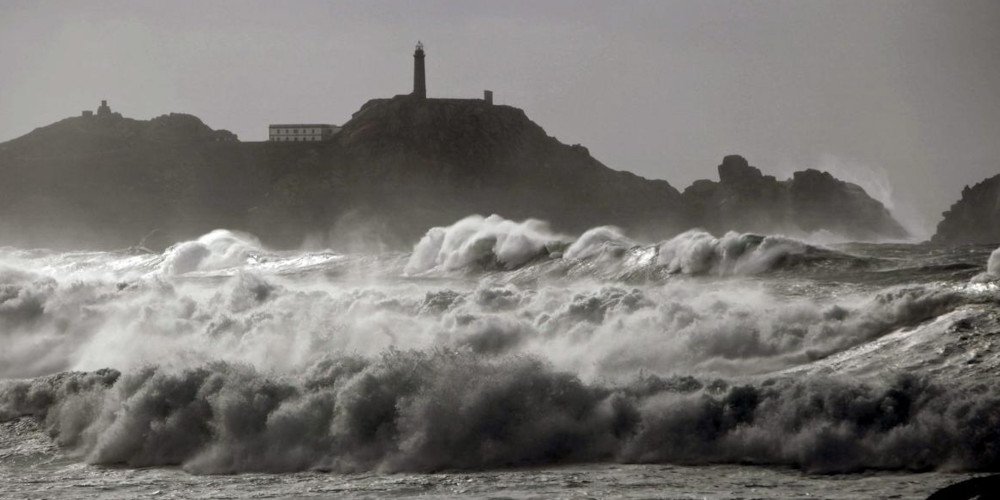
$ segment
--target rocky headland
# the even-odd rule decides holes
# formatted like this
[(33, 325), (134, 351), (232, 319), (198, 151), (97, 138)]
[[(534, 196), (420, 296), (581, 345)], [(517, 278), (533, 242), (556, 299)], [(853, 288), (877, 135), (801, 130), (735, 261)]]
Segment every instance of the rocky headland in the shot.
[(937, 244), (994, 244), (1000, 242), (1000, 175), (996, 175), (971, 186), (965, 186), (961, 194), (961, 198), (942, 214), (944, 219), (939, 223), (931, 242)]
[(377, 243), (389, 248), (408, 248), (431, 226), (448, 224), (471, 213), (496, 213), (510, 219), (535, 218), (549, 221), (556, 231), (577, 232), (599, 225), (618, 225), (637, 238), (660, 239), (697, 226), (719, 233), (731, 230), (800, 235), (826, 231), (854, 240), (906, 237), (906, 233), (882, 205), (858, 187), (813, 169), (799, 172), (783, 182), (763, 174), (740, 156), (727, 156), (718, 168), (720, 181), (698, 181), (682, 193), (663, 180), (651, 180), (604, 166), (584, 146), (561, 144), (516, 108), (475, 100), (397, 98), (369, 100), (329, 142), (239, 142), (230, 132), (212, 130), (193, 115), (171, 114), (148, 120), (132, 120), (119, 115), (70, 117), (0, 145), (0, 245), (60, 248), (123, 248), (141, 243), (153, 250), (221, 227), (251, 232), (273, 247), (295, 247), (306, 241)]

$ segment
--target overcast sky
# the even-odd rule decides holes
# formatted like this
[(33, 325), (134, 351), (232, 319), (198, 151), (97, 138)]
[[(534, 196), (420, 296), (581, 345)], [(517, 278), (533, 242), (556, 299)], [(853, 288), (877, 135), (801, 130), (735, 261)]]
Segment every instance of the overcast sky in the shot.
[(367, 100), (411, 91), (413, 46), (419, 38), (426, 46), (429, 97), (480, 97), (484, 88), (494, 90), (497, 102), (520, 107), (549, 133), (566, 143), (581, 143), (609, 167), (667, 180), (680, 190), (699, 178), (717, 179), (715, 167), (726, 153), (740, 153), (765, 172), (781, 177), (799, 168), (821, 168), (858, 182), (895, 207), (901, 219), (930, 231), (964, 186), (1000, 173), (1000, 1), (598, 1), (294, 1), (76, 1), (2, 0), (0, 10), (0, 142), (108, 101), (115, 111), (142, 120), (170, 112), (194, 113), (212, 127), (229, 129), (245, 140), (264, 140), (268, 123), (299, 122), (343, 123)]

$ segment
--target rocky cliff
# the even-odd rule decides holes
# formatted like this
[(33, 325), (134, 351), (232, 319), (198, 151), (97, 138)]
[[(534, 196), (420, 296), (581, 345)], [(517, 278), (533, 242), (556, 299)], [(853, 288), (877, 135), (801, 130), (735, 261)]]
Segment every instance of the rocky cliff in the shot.
[(591, 156), (585, 147), (566, 145), (549, 136), (517, 107), (491, 105), (481, 100), (439, 100), (415, 101), (405, 98), (369, 101), (343, 128), (337, 139), (351, 166), (365, 174), (363, 184), (379, 192), (379, 204), (370, 210), (394, 213), (406, 213), (423, 221), (421, 231), (430, 223), (450, 222), (471, 213), (497, 213), (513, 219), (532, 217), (548, 220), (559, 229), (577, 232), (598, 225), (613, 224), (653, 236), (663, 236), (683, 230), (687, 214), (678, 191), (665, 181), (645, 179), (630, 173), (609, 169)]
[(718, 168), (719, 182), (704, 180), (697, 181), (684, 191), (682, 199), (692, 212), (693, 224), (715, 232), (737, 229), (745, 232), (772, 233), (778, 232), (795, 235), (806, 235), (824, 231), (839, 236), (857, 240), (900, 239), (908, 237), (907, 233), (882, 204), (872, 198), (859, 186), (836, 179), (829, 173), (811, 169), (795, 172), (790, 180), (779, 181), (774, 176), (764, 175), (740, 155), (725, 156)]
[(143, 243), (153, 249), (221, 227), (248, 231), (277, 247), (297, 246), (308, 236), (326, 243), (348, 239), (373, 240), (390, 247), (407, 248), (431, 226), (447, 224), (472, 213), (496, 213), (512, 219), (532, 217), (550, 221), (557, 231), (578, 232), (597, 225), (619, 225), (638, 238), (662, 238), (699, 225), (718, 232), (730, 229), (767, 232), (831, 230), (860, 240), (902, 234), (883, 208), (858, 188), (816, 171), (799, 172), (788, 182), (765, 176), (738, 157), (728, 157), (720, 168), (720, 182), (699, 181), (682, 194), (665, 181), (648, 179), (608, 168), (592, 157), (584, 146), (561, 144), (516, 108), (472, 100), (417, 100), (401, 96), (367, 102), (331, 141), (316, 143), (240, 143), (229, 132), (212, 130), (194, 116), (173, 114), (143, 122), (115, 116), (69, 118), (0, 145), (0, 245), (113, 248)]
[(943, 220), (938, 224), (936, 232), (932, 239), (932, 243), (941, 244), (1000, 243), (1000, 174), (978, 183), (971, 187), (967, 186), (962, 190), (961, 198), (943, 214)]

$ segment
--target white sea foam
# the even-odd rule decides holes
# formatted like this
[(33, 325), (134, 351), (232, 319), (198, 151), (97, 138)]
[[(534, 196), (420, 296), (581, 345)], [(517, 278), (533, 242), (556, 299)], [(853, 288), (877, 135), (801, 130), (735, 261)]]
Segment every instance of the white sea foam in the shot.
[[(977, 306), (995, 300), (992, 289), (930, 282), (870, 288), (815, 274), (815, 265), (855, 258), (788, 239), (731, 233), (719, 238), (694, 230), (653, 246), (634, 242), (615, 228), (597, 227), (574, 239), (556, 234), (538, 221), (515, 222), (477, 216), (429, 232), (409, 256), (338, 255), (327, 252), (280, 253), (267, 250), (254, 237), (221, 230), (174, 246), (163, 254), (0, 252), (0, 377), (33, 379), (0, 381), (0, 420), (30, 415), (39, 418), (58, 443), (93, 463), (182, 466), (192, 472), (335, 470), (437, 470), (599, 460), (700, 463), (748, 460), (832, 472), (862, 468), (995, 467), (1000, 457), (980, 450), (979, 443), (1000, 445), (989, 416), (1000, 410), (1000, 395), (933, 377), (934, 370), (897, 379), (884, 355), (866, 365), (859, 350), (852, 355), (852, 374), (872, 374), (864, 379), (830, 378), (821, 369), (793, 371), (891, 337), (965, 307), (971, 320), (956, 327), (974, 331)], [(955, 357), (949, 344), (921, 350), (928, 366), (941, 366)], [(970, 367), (986, 370), (998, 364), (985, 350)], [(928, 339), (948, 339), (943, 327)]]

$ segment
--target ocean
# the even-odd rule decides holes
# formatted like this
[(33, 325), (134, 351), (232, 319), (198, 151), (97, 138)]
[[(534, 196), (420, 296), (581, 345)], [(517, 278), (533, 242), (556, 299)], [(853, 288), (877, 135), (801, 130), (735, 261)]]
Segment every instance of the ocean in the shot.
[(940, 247), (897, 243), (817, 243), (776, 235), (685, 233), (663, 242), (638, 242), (614, 227), (598, 227), (579, 235), (560, 235), (543, 222), (472, 216), (447, 227), (434, 228), (409, 252), (385, 251), (372, 244), (292, 251), (271, 251), (251, 235), (221, 229), (156, 253), (140, 247), (109, 252), (0, 248), (0, 496), (11, 498), (405, 498), (923, 498), (945, 485), (1000, 469), (1000, 280), (1000, 252), (989, 246)]

